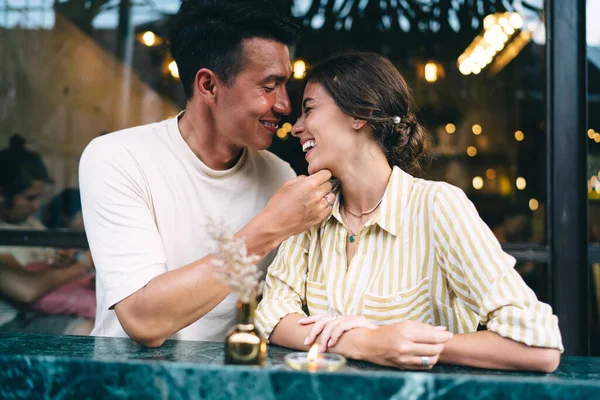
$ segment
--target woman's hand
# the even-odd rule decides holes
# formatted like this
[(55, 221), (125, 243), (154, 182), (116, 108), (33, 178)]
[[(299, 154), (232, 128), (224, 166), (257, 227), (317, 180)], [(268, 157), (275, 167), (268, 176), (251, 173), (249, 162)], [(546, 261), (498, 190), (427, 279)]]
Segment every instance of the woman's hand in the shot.
[(68, 268), (76, 262), (75, 256), (76, 257), (77, 249), (59, 249), (55, 251), (54, 257), (48, 258), (48, 263), (54, 268), (61, 269)]
[(94, 273), (95, 271), (95, 265), (94, 265), (90, 250), (83, 250), (76, 253), (75, 257), (75, 261), (86, 267), (88, 273)]
[(414, 321), (404, 321), (399, 323), (383, 326), (377, 326), (360, 316), (340, 317), (335, 317), (329, 314), (322, 314), (301, 319), (297, 322), (303, 325), (315, 324), (303, 344), (311, 345), (319, 335), (319, 351), (323, 352), (335, 346), (340, 337), (347, 331), (358, 328), (365, 328), (370, 329), (364, 334), (368, 335), (361, 359), (378, 364), (404, 369), (421, 370), (429, 370), (437, 363), (446, 343), (454, 336), (451, 332), (447, 332), (445, 326), (434, 326)]
[(404, 321), (390, 325), (381, 326), (374, 330), (367, 341), (370, 345), (367, 350), (364, 359), (377, 364), (395, 367), (402, 369), (429, 370), (437, 363), (446, 343), (453, 337), (452, 333), (446, 331), (446, 327), (440, 326), (434, 326), (414, 321)]
[(315, 324), (304, 342), (305, 345), (311, 345), (320, 334), (319, 343), (319, 352), (324, 352), (329, 348), (335, 345), (343, 333), (353, 329), (360, 328), (376, 329), (378, 327), (361, 316), (351, 316), (335, 317), (329, 314), (321, 314), (305, 318), (298, 321), (301, 325), (308, 325)]

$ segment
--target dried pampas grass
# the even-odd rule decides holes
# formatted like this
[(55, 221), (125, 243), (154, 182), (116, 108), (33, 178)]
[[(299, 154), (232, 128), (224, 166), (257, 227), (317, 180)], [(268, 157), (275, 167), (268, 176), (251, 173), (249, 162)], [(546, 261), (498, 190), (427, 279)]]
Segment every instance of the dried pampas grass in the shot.
[(216, 257), (212, 264), (217, 268), (215, 275), (222, 281), (229, 286), (242, 302), (249, 302), (250, 299), (258, 295), (262, 292), (263, 281), (261, 279), (261, 273), (256, 265), (261, 257), (254, 255), (248, 255), (245, 241), (241, 239), (235, 239), (233, 234), (226, 226), (223, 222), (212, 218), (207, 226), (207, 232), (215, 244), (214, 254)]

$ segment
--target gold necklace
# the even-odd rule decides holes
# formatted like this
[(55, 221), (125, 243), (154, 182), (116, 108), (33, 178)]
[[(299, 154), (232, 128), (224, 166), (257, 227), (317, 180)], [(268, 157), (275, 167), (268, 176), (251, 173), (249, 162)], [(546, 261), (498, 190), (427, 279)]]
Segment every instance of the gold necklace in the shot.
[(381, 203), (383, 199), (383, 196), (374, 207), (369, 210), (366, 211), (361, 213), (355, 213), (348, 209), (345, 203), (344, 202), (344, 206), (345, 210), (354, 216), (359, 218), (363, 216), (364, 215), (372, 213)]

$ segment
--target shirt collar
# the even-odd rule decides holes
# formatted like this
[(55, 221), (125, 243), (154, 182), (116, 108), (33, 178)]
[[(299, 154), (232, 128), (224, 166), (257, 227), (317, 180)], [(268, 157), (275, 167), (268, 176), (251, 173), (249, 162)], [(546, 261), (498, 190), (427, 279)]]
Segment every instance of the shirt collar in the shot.
[[(414, 180), (412, 176), (403, 171), (399, 167), (394, 166), (380, 205), (376, 214), (365, 226), (377, 224), (392, 235), (397, 236), (400, 232), (402, 222)], [(325, 225), (331, 217), (337, 219), (339, 223), (343, 223), (340, 211), (340, 198), (341, 192), (339, 183), (334, 185), (332, 191), (336, 196), (332, 209), (332, 213), (322, 222), (321, 226)]]

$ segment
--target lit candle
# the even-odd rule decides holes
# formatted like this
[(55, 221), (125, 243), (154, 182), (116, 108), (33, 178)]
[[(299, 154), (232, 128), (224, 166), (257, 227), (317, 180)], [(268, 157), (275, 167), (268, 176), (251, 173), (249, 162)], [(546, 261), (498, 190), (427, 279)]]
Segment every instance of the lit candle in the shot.
[(314, 344), (311, 348), (308, 353), (302, 352), (291, 353), (285, 356), (285, 363), (290, 369), (295, 370), (312, 372), (323, 371), (339, 371), (344, 369), (346, 364), (346, 359), (340, 355), (329, 353), (319, 353), (318, 348), (318, 344)]
[(316, 372), (318, 369), (317, 361), (319, 354), (319, 347), (318, 343), (315, 343), (311, 348), (309, 351), (307, 355), (308, 363), (308, 371), (311, 372)]

